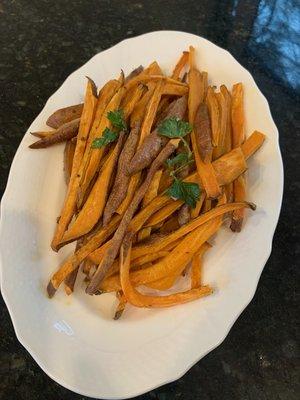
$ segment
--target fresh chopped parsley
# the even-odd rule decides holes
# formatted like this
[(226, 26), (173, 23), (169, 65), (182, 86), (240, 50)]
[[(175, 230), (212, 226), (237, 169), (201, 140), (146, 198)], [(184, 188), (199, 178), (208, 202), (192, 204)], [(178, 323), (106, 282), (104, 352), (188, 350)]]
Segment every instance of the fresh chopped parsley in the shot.
[(179, 199), (183, 201), (191, 207), (194, 208), (196, 207), (196, 203), (200, 196), (200, 190), (199, 185), (195, 183), (185, 182), (180, 180), (175, 177), (174, 181), (170, 188), (167, 191), (167, 195), (175, 200)]
[(118, 109), (118, 110), (108, 112), (107, 117), (113, 126), (115, 128), (119, 131), (123, 130), (126, 131), (127, 129), (127, 127), (124, 116), (124, 113), (122, 109)]
[(174, 167), (179, 167), (183, 166), (189, 162), (189, 155), (186, 153), (179, 153), (179, 154), (172, 158), (166, 160), (166, 163), (169, 169), (171, 169)]
[(191, 132), (192, 128), (190, 124), (187, 122), (175, 117), (171, 117), (164, 120), (158, 127), (158, 133), (163, 136), (165, 136), (171, 138), (182, 138)]
[(107, 128), (104, 130), (101, 137), (95, 139), (92, 143), (92, 148), (100, 148), (115, 141), (118, 137), (120, 131), (127, 131), (127, 127), (124, 116), (124, 113), (122, 109), (118, 109), (118, 110), (108, 112), (107, 115), (108, 120), (110, 121), (112, 125), (114, 130)]
[(118, 137), (118, 133), (115, 132), (109, 129), (110, 128), (105, 128), (105, 130), (103, 132), (102, 137), (94, 139), (92, 143), (92, 148), (96, 149), (97, 148), (101, 148), (110, 143), (114, 142)]

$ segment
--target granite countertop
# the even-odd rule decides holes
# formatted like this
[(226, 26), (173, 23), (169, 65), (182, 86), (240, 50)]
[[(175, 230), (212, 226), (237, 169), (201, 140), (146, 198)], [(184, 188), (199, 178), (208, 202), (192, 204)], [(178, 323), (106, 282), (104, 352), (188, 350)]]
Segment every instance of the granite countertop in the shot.
[[(299, 230), (299, 182), (295, 174), (299, 169), (299, 118), (299, 96), (300, 92), (299, 43), (300, 10), (298, 0), (172, 0), (154, 0), (150, 2), (139, 0), (55, 0), (0, 0), (0, 190), (3, 195), (12, 158), (25, 131), (52, 93), (59, 87), (66, 77), (96, 53), (107, 48), (123, 39), (154, 30), (169, 29), (186, 31), (201, 35), (231, 52), (236, 59), (252, 73), (259, 87), (268, 99), (273, 117), (280, 133), (280, 140), (285, 170), (285, 190), (281, 215), (274, 238), (272, 253), (263, 272), (254, 299), (235, 324), (224, 342), (199, 362), (183, 377), (176, 382), (139, 397), (138, 400), (164, 400), (183, 399), (220, 400), (296, 400), (300, 398), (299, 375), (299, 350), (297, 342), (297, 320), (296, 285), (299, 273), (296, 267), (296, 257), (300, 250), (296, 235)], [(0, 400), (20, 399), (27, 400), (87, 399), (63, 388), (46, 376), (17, 340), (5, 305), (1, 297), (0, 304)]]

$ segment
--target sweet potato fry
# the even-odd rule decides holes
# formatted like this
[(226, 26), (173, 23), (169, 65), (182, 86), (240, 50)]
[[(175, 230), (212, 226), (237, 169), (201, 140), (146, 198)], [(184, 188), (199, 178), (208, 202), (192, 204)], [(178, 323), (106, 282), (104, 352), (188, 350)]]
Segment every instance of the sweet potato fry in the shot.
[(73, 142), (70, 140), (66, 142), (64, 150), (64, 167), (65, 179), (67, 186), (69, 183), (69, 181), (71, 176), (73, 161), (76, 146), (76, 142)]
[(139, 267), (145, 264), (150, 262), (155, 261), (168, 255), (169, 253), (169, 251), (164, 251), (163, 250), (153, 253), (149, 253), (135, 259), (131, 260), (131, 266), (132, 268), (137, 267)]
[[(233, 189), (234, 201), (243, 201), (246, 197), (246, 190), (244, 177), (241, 174), (233, 183)], [(244, 212), (236, 212), (239, 210), (235, 210), (232, 214), (232, 219), (230, 227), (232, 231), (236, 232), (240, 232), (241, 230), (244, 216)]]
[(213, 147), (217, 147), (219, 142), (220, 135), (220, 115), (219, 104), (215, 93), (212, 87), (208, 87), (206, 101), (207, 106), (208, 106), (211, 124), (212, 136), (212, 143)]
[(233, 85), (232, 92), (232, 106), (231, 110), (232, 132), (232, 143), (234, 148), (240, 146), (244, 141), (245, 137), (245, 133), (244, 100), (244, 96), (243, 85), (240, 83), (236, 83), (238, 84)]
[[(85, 193), (90, 183), (97, 171), (99, 166), (99, 163), (104, 153), (105, 147), (100, 148), (93, 148), (89, 149), (89, 155), (86, 159), (85, 164), (79, 174), (80, 176), (80, 180), (78, 196), (77, 200), (78, 206), (81, 206), (82, 204)], [(114, 111), (118, 109), (124, 92), (124, 88), (120, 87), (114, 95), (107, 106), (104, 112), (97, 130), (99, 137), (101, 137), (105, 128), (111, 128), (111, 123), (107, 117), (107, 115), (110, 111)]]
[[(141, 145), (132, 159), (130, 164), (128, 168), (128, 173), (132, 175), (136, 173), (149, 166), (153, 160), (157, 155), (165, 144), (168, 142), (168, 138), (159, 135), (157, 129), (154, 129), (147, 137), (145, 134), (140, 142), (143, 145)], [(185, 113), (187, 105), (187, 100), (185, 96), (179, 99), (174, 101), (170, 107), (168, 113), (167, 118), (173, 117), (177, 117), (182, 119)], [(148, 126), (147, 132), (149, 132), (149, 128)], [(154, 116), (151, 121), (153, 122)]]
[(200, 197), (196, 204), (196, 206), (195, 208), (191, 210), (191, 218), (194, 219), (194, 218), (198, 217), (201, 211), (202, 205), (203, 207), (203, 202), (205, 201), (206, 195), (205, 191), (202, 191), (200, 195)]
[(182, 71), (187, 63), (188, 63), (189, 56), (189, 52), (185, 51), (182, 54), (175, 67), (172, 74), (172, 78), (178, 80)]
[[(76, 280), (78, 274), (79, 266), (69, 274), (64, 281), (65, 287), (65, 291), (67, 295), (71, 295), (73, 293)], [(76, 249), (77, 250), (82, 246), (83, 242), (83, 241), (81, 238), (78, 242), (77, 240)]]
[(91, 231), (101, 217), (104, 209), (109, 188), (111, 176), (112, 176), (122, 145), (124, 137), (124, 132), (121, 132), (117, 143), (107, 161), (100, 172), (98, 177), (83, 207), (79, 212), (74, 222), (65, 233), (61, 242), (69, 242)]
[[(161, 169), (156, 172), (150, 185), (146, 193), (142, 202), (142, 206), (144, 207), (148, 204), (157, 196), (159, 185), (160, 180), (162, 173), (162, 169)], [(151, 227), (147, 227), (149, 228), (143, 228), (138, 234), (138, 241), (140, 241), (150, 236), (151, 232)]]
[(220, 134), (218, 140), (218, 146), (214, 148), (213, 153), (213, 158), (214, 160), (226, 153), (226, 134), (228, 126), (227, 123), (228, 118), (230, 115), (230, 108), (229, 99), (222, 91), (218, 93), (216, 93), (216, 97), (218, 102), (220, 114)]
[[(232, 109), (232, 101), (231, 96), (226, 86), (221, 84), (220, 89), (220, 90), (226, 100), (226, 106), (227, 110), (226, 117), (227, 117), (226, 122), (226, 130), (224, 144), (224, 153), (228, 153), (232, 148), (232, 123), (231, 115)], [(239, 147), (237, 146), (233, 146), (234, 147)]]
[(212, 293), (211, 288), (205, 287), (184, 292), (161, 297), (162, 296), (152, 296), (144, 295), (138, 292), (132, 285), (130, 281), (130, 277), (129, 273), (130, 267), (130, 257), (131, 243), (126, 250), (127, 254), (124, 255), (124, 250), (123, 245), (121, 249), (120, 268), (121, 284), (124, 295), (127, 301), (134, 305), (138, 307), (165, 307), (172, 306), (194, 300)]
[(139, 73), (134, 75), (133, 77), (130, 73), (130, 79), (125, 78), (125, 85), (134, 78), (135, 78), (135, 82), (134, 83), (130, 89), (126, 90), (126, 92), (123, 99), (123, 103), (126, 104), (129, 102), (137, 86), (142, 86), (146, 87), (146, 85), (149, 86), (155, 84), (155, 81), (146, 82), (145, 84), (141, 83), (139, 83), (138, 77), (141, 78), (145, 78), (145, 76), (154, 75), (162, 75), (162, 72), (157, 62), (153, 62), (145, 69)]
[(59, 128), (60, 126), (73, 120), (76, 119), (80, 118), (83, 110), (83, 104), (78, 104), (76, 105), (70, 106), (60, 109), (56, 111), (47, 119), (46, 124), (51, 127), (55, 129)]
[(95, 233), (83, 246), (65, 261), (53, 275), (50, 280), (47, 287), (47, 291), (49, 298), (53, 297), (56, 291), (67, 276), (80, 265), (81, 262), (91, 253), (104, 243), (108, 238), (113, 233), (120, 222), (121, 218), (120, 216), (114, 216), (109, 225), (104, 229), (100, 229), (100, 231)]
[(129, 206), (136, 191), (141, 181), (141, 174), (139, 173), (130, 177), (127, 193), (124, 199), (121, 203), (119, 207), (117, 208), (116, 213), (120, 215), (124, 215), (125, 212)]
[[(29, 146), (32, 150), (33, 149), (45, 148), (55, 144), (63, 142), (71, 139), (77, 135), (80, 123), (80, 119), (76, 119), (74, 120), (66, 123), (60, 126), (55, 132), (50, 135), (45, 136), (41, 139), (37, 141)], [(32, 133), (35, 134), (36, 136), (36, 133)], [(40, 134), (40, 132), (37, 133)]]
[(96, 270), (96, 265), (91, 261), (87, 258), (81, 263), (82, 267), (82, 270), (84, 274), (85, 274), (87, 279), (90, 280), (95, 272)]
[(134, 89), (133, 88), (133, 92), (128, 100), (122, 104), (121, 108), (123, 109), (125, 118), (126, 120), (129, 118), (135, 107), (138, 103), (142, 96), (145, 92), (145, 89), (147, 89), (144, 85), (140, 84)]
[(79, 129), (77, 142), (73, 160), (72, 171), (69, 186), (59, 220), (56, 229), (51, 245), (51, 246), (54, 251), (58, 250), (60, 242), (76, 210), (76, 198), (79, 182), (78, 171), (82, 160), (89, 131), (93, 121), (97, 99), (95, 96), (95, 87), (92, 81), (88, 80), (83, 111), (81, 116)]
[(201, 283), (202, 264), (202, 260), (204, 253), (212, 246), (207, 242), (205, 242), (201, 247), (199, 251), (194, 255), (192, 259), (191, 280), (191, 289), (194, 289), (200, 286), (202, 286)]
[[(202, 186), (204, 187), (208, 198), (217, 198), (221, 193), (213, 168), (211, 163), (204, 163), (202, 160), (197, 147), (197, 142), (195, 133), (195, 129), (191, 133), (192, 146), (196, 163), (197, 169)], [(192, 126), (194, 123), (196, 112), (201, 102), (201, 97), (200, 99), (199, 93), (202, 89), (202, 77), (199, 71), (195, 68), (194, 53), (194, 48), (190, 46), (189, 60), (190, 64), (189, 79), (189, 96), (188, 101), (189, 121)]]
[(178, 211), (177, 221), (178, 221), (179, 226), (185, 225), (190, 219), (190, 208), (187, 204), (183, 204)]
[(140, 75), (134, 78), (128, 82), (125, 86), (125, 90), (127, 91), (129, 90), (137, 84), (142, 83), (146, 83), (150, 81), (158, 81), (162, 80), (167, 84), (172, 84), (180, 86), (187, 87), (187, 84), (183, 82), (161, 75), (148, 75), (140, 74)]
[(119, 302), (116, 310), (114, 316), (114, 320), (119, 320), (122, 315), (125, 309), (127, 302), (126, 298), (125, 298), (124, 294), (121, 293), (123, 292), (116, 292), (118, 293), (117, 295), (119, 299)]
[(56, 132), (56, 130), (51, 130), (53, 131), (42, 131), (30, 132), (30, 134), (41, 139), (51, 136), (52, 134)]
[(158, 196), (154, 199), (145, 207), (138, 213), (135, 215), (131, 222), (129, 226), (129, 229), (133, 234), (139, 231), (148, 219), (153, 214), (166, 204), (167, 204), (173, 201), (166, 195), (160, 195), (162, 196)]
[[(223, 138), (223, 148), (224, 149), (219, 152), (225, 154), (231, 151), (232, 147), (232, 133), (231, 112), (231, 96), (226, 86), (224, 85), (220, 85), (220, 90), (226, 102), (226, 126), (225, 135)], [(226, 194), (227, 202), (229, 202), (233, 201), (233, 183), (229, 183), (231, 184), (226, 185), (224, 189)]]
[(208, 73), (205, 71), (203, 71), (202, 74), (202, 96), (201, 98), (202, 102), (205, 102), (206, 100), (208, 88)]
[(130, 181), (130, 177), (127, 173), (127, 167), (135, 151), (139, 137), (139, 133), (140, 127), (138, 123), (132, 128), (119, 157), (117, 171), (115, 180), (110, 194), (104, 210), (103, 217), (103, 225), (106, 226), (110, 221), (112, 216), (125, 198), (126, 197)]
[(145, 139), (150, 133), (158, 107), (161, 97), (164, 84), (163, 79), (159, 80), (156, 86), (152, 96), (147, 106), (145, 116), (142, 124), (138, 147), (139, 145), (139, 148)]
[(125, 83), (126, 83), (143, 72), (144, 68), (141, 64), (140, 66), (136, 68), (129, 74), (128, 75), (125, 79)]
[(266, 136), (262, 133), (258, 131), (254, 131), (245, 141), (241, 146), (241, 149), (246, 160), (250, 157), (261, 147), (265, 140)]
[(182, 86), (177, 84), (171, 83), (166, 83), (163, 90), (163, 95), (174, 96), (182, 96), (187, 95), (189, 90), (188, 86)]
[(236, 148), (219, 158), (212, 163), (219, 185), (225, 185), (230, 183), (240, 175), (247, 170), (247, 165), (241, 148)]
[(208, 108), (205, 103), (200, 103), (195, 115), (194, 124), (194, 131), (198, 150), (201, 158), (204, 163), (211, 162), (213, 146), (212, 148), (212, 136), (211, 131), (210, 120), (208, 110)]
[[(162, 225), (160, 229), (159, 230), (160, 233), (164, 234), (168, 234), (176, 230), (181, 226), (179, 222), (179, 218), (178, 215), (174, 214), (176, 215), (172, 216), (166, 220), (161, 223)], [(184, 205), (180, 206), (183, 207)], [(155, 226), (157, 226), (156, 224)]]
[(84, 163), (91, 150), (91, 144), (95, 138), (102, 135), (102, 128), (101, 124), (103, 116), (106, 116), (105, 111), (108, 105), (112, 98), (121, 86), (121, 81), (114, 79), (107, 82), (102, 88), (99, 93), (98, 99), (96, 107), (94, 120), (89, 134), (86, 149), (84, 156), (83, 163)]
[(160, 182), (160, 184), (159, 188), (158, 193), (162, 193), (171, 185), (173, 180), (169, 173), (169, 171), (165, 169), (163, 172)]
[[(71, 176), (73, 160), (76, 145), (77, 144), (71, 141), (67, 141), (65, 146), (64, 155), (64, 161), (65, 179), (68, 186), (68, 184)], [(65, 291), (67, 295), (70, 295), (74, 290), (74, 288), (76, 280), (78, 273), (79, 267), (72, 272), (72, 273), (67, 276), (64, 282), (65, 284)], [(81, 240), (78, 240), (76, 246), (76, 251), (80, 248), (83, 243), (83, 239), (79, 239)]]
[(169, 201), (168, 204), (163, 207), (149, 218), (148, 218), (146, 223), (143, 225), (146, 227), (150, 227), (155, 225), (165, 220), (183, 205), (183, 201), (179, 200), (174, 200), (176, 201)]
[(128, 227), (132, 218), (144, 196), (155, 174), (164, 162), (177, 148), (180, 140), (178, 139), (172, 139), (159, 154), (153, 162), (147, 174), (146, 179), (135, 194), (131, 203), (124, 215), (119, 226), (112, 239), (112, 243), (110, 247), (107, 251), (92, 280), (85, 290), (89, 294), (94, 294), (98, 289), (100, 283), (103, 279), (111, 266), (118, 253)]
[(148, 89), (149, 90), (145, 92), (142, 97), (138, 104), (135, 107), (131, 114), (130, 119), (130, 126), (132, 127), (136, 125), (137, 123), (141, 124), (144, 118), (145, 112), (146, 112), (146, 108), (152, 96), (156, 86), (156, 82), (151, 82), (147, 85)]
[[(244, 115), (244, 98), (243, 87), (241, 83), (233, 85), (232, 94), (232, 107), (231, 111), (232, 131), (232, 143), (234, 148), (238, 147), (243, 143), (245, 138)], [(233, 195), (234, 201), (244, 200), (246, 195), (245, 180), (243, 174), (237, 178), (233, 183)], [(232, 231), (236, 232), (240, 232), (241, 230), (244, 217), (244, 210), (237, 210), (232, 213), (232, 221), (230, 227)]]
[(77, 278), (79, 267), (78, 267), (70, 273), (65, 280), (65, 292), (68, 296), (72, 294), (74, 290), (75, 283)]

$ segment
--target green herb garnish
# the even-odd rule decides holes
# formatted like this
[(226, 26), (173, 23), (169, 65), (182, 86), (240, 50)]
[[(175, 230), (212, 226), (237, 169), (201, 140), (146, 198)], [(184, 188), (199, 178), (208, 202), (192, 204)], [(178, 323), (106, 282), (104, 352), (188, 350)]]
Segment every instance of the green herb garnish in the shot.
[(179, 199), (191, 207), (195, 209), (196, 203), (200, 196), (200, 190), (199, 185), (195, 183), (185, 182), (176, 177), (176, 173), (183, 169), (188, 165), (194, 162), (193, 155), (188, 143), (184, 138), (187, 135), (192, 131), (192, 126), (187, 122), (175, 117), (165, 119), (158, 127), (158, 133), (169, 138), (180, 138), (183, 144), (186, 149), (186, 153), (181, 153), (166, 161), (170, 174), (174, 179), (173, 183), (166, 193), (167, 195), (175, 200)]
[(187, 122), (175, 117), (171, 117), (164, 120), (158, 127), (158, 133), (163, 136), (165, 136), (171, 138), (182, 138), (191, 132), (192, 128), (190, 124)]
[(118, 110), (108, 112), (107, 117), (113, 126), (115, 128), (119, 131), (123, 130), (126, 131), (127, 129), (127, 127), (124, 116), (124, 113), (122, 109), (118, 109)]
[(120, 110), (111, 111), (107, 113), (107, 117), (108, 119), (111, 123), (114, 129), (114, 130), (107, 128), (103, 131), (102, 136), (93, 140), (92, 145), (91, 147), (95, 149), (97, 148), (101, 148), (104, 146), (113, 142), (118, 138), (120, 131), (127, 131), (127, 127), (124, 116), (124, 113), (122, 109), (118, 109)]
[(110, 143), (114, 142), (118, 137), (118, 133), (115, 132), (109, 129), (110, 128), (105, 128), (105, 130), (103, 132), (102, 137), (94, 139), (92, 143), (92, 148), (96, 149), (97, 148), (101, 148)]
[(183, 201), (191, 207), (194, 208), (196, 207), (196, 203), (200, 196), (200, 190), (199, 185), (195, 183), (185, 182), (175, 177), (174, 180), (173, 184), (171, 186), (167, 191), (167, 195), (175, 200), (179, 199)]
[(172, 158), (166, 160), (166, 163), (169, 169), (171, 169), (174, 167), (179, 167), (183, 166), (189, 162), (189, 157), (187, 153), (179, 153), (179, 154)]

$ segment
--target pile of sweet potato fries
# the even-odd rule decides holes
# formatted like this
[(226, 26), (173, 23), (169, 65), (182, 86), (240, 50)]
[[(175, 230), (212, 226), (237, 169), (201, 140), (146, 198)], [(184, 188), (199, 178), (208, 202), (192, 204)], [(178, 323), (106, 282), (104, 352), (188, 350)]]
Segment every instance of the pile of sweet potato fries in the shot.
[[(220, 228), (225, 221), (230, 221), (231, 231), (241, 231), (246, 207), (255, 210), (255, 205), (246, 201), (246, 193), (244, 173), (247, 169), (247, 161), (263, 144), (265, 136), (257, 130), (245, 139), (244, 94), (242, 82), (235, 84), (230, 91), (224, 84), (219, 89), (209, 84), (207, 72), (200, 71), (195, 64), (195, 50), (191, 45), (188, 51), (184, 51), (170, 76), (164, 75), (156, 61), (145, 68), (139, 67), (126, 77), (122, 72), (119, 78), (110, 80), (98, 91), (93, 81), (88, 79), (83, 103), (58, 110), (48, 118), (47, 123), (54, 131), (32, 133), (39, 138), (30, 148), (44, 148), (56, 143), (65, 142), (64, 163), (67, 191), (51, 245), (54, 252), (70, 242), (76, 242), (75, 252), (60, 265), (47, 286), (48, 294), (51, 298), (62, 283), (68, 295), (72, 293), (79, 269), (85, 274), (86, 293), (90, 295), (116, 291), (119, 302), (114, 319), (120, 318), (127, 303), (140, 307), (164, 307), (183, 303), (211, 294), (213, 289), (202, 282), (202, 258), (211, 245), (208, 241)], [(191, 281), (189, 291), (169, 294), (164, 293), (190, 268), (190, 273), (184, 276)], [(151, 296), (137, 287), (142, 286), (158, 290)]]

